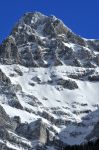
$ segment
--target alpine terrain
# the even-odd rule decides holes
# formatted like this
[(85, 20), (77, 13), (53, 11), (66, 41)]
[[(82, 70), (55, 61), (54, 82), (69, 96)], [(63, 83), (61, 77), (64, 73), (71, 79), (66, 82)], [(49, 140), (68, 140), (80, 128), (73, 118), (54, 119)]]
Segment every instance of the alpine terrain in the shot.
[(60, 20), (53, 16), (46, 16), (38, 12), (33, 13), (26, 13), (13, 28), (11, 34), (4, 40), (0, 46), (0, 150), (61, 150), (68, 145), (77, 145), (93, 141), (99, 138), (99, 40), (90, 40), (82, 38), (74, 33)]

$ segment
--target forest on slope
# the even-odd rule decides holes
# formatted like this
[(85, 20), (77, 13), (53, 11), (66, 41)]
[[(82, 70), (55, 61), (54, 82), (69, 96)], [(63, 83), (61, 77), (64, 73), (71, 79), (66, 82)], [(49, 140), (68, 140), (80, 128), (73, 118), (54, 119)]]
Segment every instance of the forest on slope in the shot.
[(99, 150), (99, 140), (98, 138), (95, 142), (91, 141), (86, 144), (82, 145), (80, 145), (68, 146), (63, 150)]

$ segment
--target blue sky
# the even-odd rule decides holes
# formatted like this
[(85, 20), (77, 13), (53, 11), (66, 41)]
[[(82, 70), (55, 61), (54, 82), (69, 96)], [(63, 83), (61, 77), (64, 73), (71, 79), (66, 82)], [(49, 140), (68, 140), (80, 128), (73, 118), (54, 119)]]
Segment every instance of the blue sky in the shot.
[(49, 15), (53, 14), (62, 20), (63, 20), (64, 23), (76, 33), (84, 37), (89, 38), (94, 38), (99, 39), (99, 0), (0, 0), (0, 42), (10, 34), (12, 28), (18, 20), (24, 13), (29, 12), (39, 11), (47, 15)]

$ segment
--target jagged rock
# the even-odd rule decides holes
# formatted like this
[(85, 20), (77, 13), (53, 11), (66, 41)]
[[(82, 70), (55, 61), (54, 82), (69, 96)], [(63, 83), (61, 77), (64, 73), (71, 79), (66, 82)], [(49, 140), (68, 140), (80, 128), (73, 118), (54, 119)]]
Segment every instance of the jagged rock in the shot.
[[(0, 54), (1, 54), (0, 58), (0, 62), (3, 63), (8, 64), (12, 64), (14, 63), (23, 65), (29, 67), (47, 67), (51, 65), (55, 65), (55, 66), (64, 64), (63, 63), (63, 61), (68, 65), (79, 66), (80, 68), (81, 66), (88, 67), (94, 67), (91, 63), (92, 59), (97, 65), (99, 65), (98, 60), (98, 54), (95, 58), (95, 54), (93, 51), (93, 47), (98, 47), (97, 45), (98, 41), (92, 41), (94, 42), (84, 40), (79, 36), (75, 35), (69, 28), (64, 25), (62, 21), (53, 16), (49, 17), (45, 16), (40, 13), (36, 12), (37, 13), (29, 13), (25, 14), (21, 20), (16, 25), (12, 31), (11, 35), (6, 39), (0, 47)], [(80, 50), (74, 51), (72, 47), (65, 46), (63, 43), (64, 42), (68, 44), (71, 43), (78, 45), (79, 49)], [(79, 63), (79, 59), (83, 60), (84, 59), (86, 63), (86, 65), (83, 65), (80, 61)], [(37, 35), (41, 34), (44, 38), (41, 38)], [(71, 63), (71, 59), (78, 60)], [(58, 35), (64, 35), (64, 37), (60, 36)], [(87, 65), (87, 60), (89, 64), (91, 65)], [(89, 46), (89, 49), (85, 48)], [(51, 63), (52, 60), (55, 63)]]
[(86, 46), (86, 42), (83, 40), (85, 39), (83, 39), (79, 36), (74, 34), (73, 32), (69, 31), (66, 36), (69, 42), (70, 41), (72, 43), (74, 43), (82, 46)]
[(21, 118), (18, 116), (13, 116), (15, 117), (11, 118), (11, 120), (13, 123), (13, 129), (15, 132), (16, 128), (18, 128), (20, 126), (21, 122)]
[(52, 123), (55, 124), (56, 122), (55, 118), (49, 113), (46, 111), (41, 112), (43, 113), (39, 112), (37, 113), (42, 117), (46, 119)]
[(73, 61), (73, 62), (75, 65), (75, 66), (79, 67), (83, 66), (82, 65), (79, 59), (75, 58)]
[(94, 59), (94, 60), (98, 66), (99, 64), (99, 54), (97, 54)]
[(17, 68), (14, 68), (14, 70), (18, 75), (22, 76), (23, 74), (19, 67), (15, 67)]
[(22, 88), (21, 85), (17, 84), (15, 85), (13, 85), (13, 90), (17, 92), (20, 91), (22, 92)]
[(94, 140), (99, 138), (99, 122), (97, 122), (96, 125), (95, 125), (93, 130), (92, 131), (86, 138), (88, 141)]
[(92, 75), (91, 75), (88, 77), (89, 81), (99, 81), (99, 75), (98, 74), (94, 74)]
[(39, 83), (40, 85), (41, 81), (39, 77), (36, 76), (32, 78), (33, 81)]
[(68, 34), (66, 33), (70, 30), (69, 29), (65, 27), (67, 26), (63, 26), (65, 25), (61, 22), (63, 21), (61, 21), (55, 17), (53, 16), (52, 16), (49, 18), (48, 19), (45, 26), (44, 27), (43, 33), (44, 32), (46, 34), (51, 36), (52, 37), (53, 37), (59, 34)]
[(12, 107), (14, 107), (18, 109), (21, 109), (22, 111), (23, 108), (19, 101), (18, 100), (17, 98), (16, 100), (16, 96), (14, 99), (9, 101), (9, 105)]
[(23, 135), (24, 136), (30, 140), (37, 140), (42, 144), (47, 144), (45, 143), (50, 142), (51, 139), (50, 134), (51, 134), (48, 130), (47, 124), (44, 123), (44, 121), (43, 123), (41, 119), (38, 120), (32, 123), (28, 124), (20, 124), (20, 125), (16, 130), (16, 131), (19, 135)]
[(10, 137), (8, 130), (9, 132), (9, 130), (13, 132), (13, 128), (14, 130), (13, 126), (14, 127), (12, 122), (8, 115), (6, 113), (2, 106), (0, 104), (0, 150), (16, 150), (12, 148), (10, 148), (6, 145), (6, 141), (10, 141), (11, 135)]
[(11, 122), (9, 117), (6, 113), (2, 106), (0, 104), (0, 128), (2, 132), (3, 127), (4, 129), (7, 128), (11, 128)]
[(62, 65), (62, 63), (59, 58), (55, 58), (54, 63), (55, 67), (56, 66)]
[(3, 73), (1, 69), (0, 70), (0, 81), (5, 83), (8, 84), (6, 85), (11, 84), (10, 79)]
[(3, 42), (3, 43), (0, 47), (0, 55), (1, 53), (0, 58), (1, 63), (11, 64), (12, 63), (18, 63), (19, 62), (18, 49), (15, 42), (14, 37), (10, 36)]
[(88, 49), (84, 48), (80, 48), (77, 52), (77, 54), (80, 60), (81, 59), (92, 60), (93, 56), (94, 56), (93, 52)]
[(29, 85), (34, 86), (35, 86), (35, 83), (30, 82)]
[(98, 52), (99, 50), (99, 40), (88, 40), (86, 41), (87, 43), (89, 48), (94, 50)]
[(96, 68), (96, 65), (95, 64), (91, 62), (88, 62), (83, 64), (85, 66), (83, 67), (90, 68)]
[(63, 87), (71, 90), (79, 88), (78, 87), (78, 86), (76, 82), (69, 79), (68, 80), (62, 79), (61, 78), (56, 80), (57, 85), (62, 85)]
[(36, 150), (38, 148), (44, 148), (46, 144), (47, 145), (55, 144), (56, 140), (54, 136), (56, 136), (51, 132), (55, 130), (54, 129), (49, 127), (47, 127), (49, 126), (40, 119), (38, 119), (38, 120), (29, 124), (19, 124), (21, 125), (16, 128), (16, 132), (20, 135), (21, 135), (29, 139), (30, 140), (38, 140), (37, 146)]
[[(60, 57), (64, 56), (64, 60), (68, 60), (72, 58), (73, 58), (73, 50), (72, 49), (65, 46), (64, 52), (62, 51), (59, 55)], [(63, 48), (62, 49), (63, 51)]]
[(68, 74), (68, 77), (73, 79), (84, 80), (88, 80), (90, 77), (91, 76), (93, 75), (95, 71), (92, 69), (87, 69), (85, 70), (84, 70), (80, 72), (79, 71), (74, 73)]

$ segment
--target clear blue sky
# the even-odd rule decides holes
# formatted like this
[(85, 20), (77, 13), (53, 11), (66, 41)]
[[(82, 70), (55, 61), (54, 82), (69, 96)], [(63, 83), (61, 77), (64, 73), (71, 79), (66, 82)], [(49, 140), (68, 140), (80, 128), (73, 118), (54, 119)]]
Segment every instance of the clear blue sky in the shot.
[(49, 15), (53, 14), (59, 18), (69, 27), (76, 33), (84, 37), (89, 38), (94, 38), (99, 39), (99, 0), (0, 0), (0, 42), (10, 34), (12, 28), (17, 21), (24, 13), (29, 12), (39, 11), (47, 15)]

